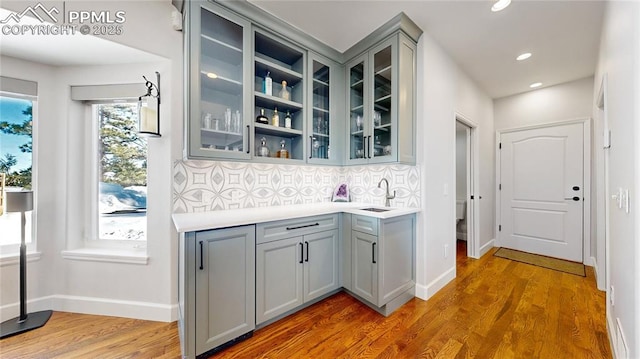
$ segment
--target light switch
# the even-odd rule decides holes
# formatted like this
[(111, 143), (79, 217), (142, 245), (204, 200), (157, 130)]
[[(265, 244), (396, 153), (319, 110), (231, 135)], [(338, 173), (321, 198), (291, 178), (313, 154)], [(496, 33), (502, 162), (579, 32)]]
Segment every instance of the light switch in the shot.
[(448, 196), (449, 192), (448, 183), (445, 183), (443, 187), (443, 194), (444, 196)]
[(622, 201), (622, 206), (627, 214), (629, 213), (629, 191), (630, 190), (626, 189), (622, 192), (622, 196), (621, 203)]

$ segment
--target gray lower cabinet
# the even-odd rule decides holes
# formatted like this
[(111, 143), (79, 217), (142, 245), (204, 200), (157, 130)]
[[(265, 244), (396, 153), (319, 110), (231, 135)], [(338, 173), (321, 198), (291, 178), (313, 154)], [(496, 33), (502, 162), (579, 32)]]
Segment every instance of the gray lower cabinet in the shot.
[(179, 301), (179, 325), (183, 356), (187, 358), (194, 358), (221, 345), (250, 333), (255, 329), (255, 225), (187, 233), (180, 244)]
[(372, 217), (353, 215), (351, 221), (352, 225), (351, 238), (351, 280), (350, 291), (382, 314), (388, 315), (415, 295), (415, 214), (403, 216), (386, 219), (377, 219)]
[(324, 231), (261, 243), (256, 246), (256, 323), (260, 324), (297, 308), (306, 303), (333, 291), (339, 288), (339, 274), (338, 255), (339, 233), (338, 229)]

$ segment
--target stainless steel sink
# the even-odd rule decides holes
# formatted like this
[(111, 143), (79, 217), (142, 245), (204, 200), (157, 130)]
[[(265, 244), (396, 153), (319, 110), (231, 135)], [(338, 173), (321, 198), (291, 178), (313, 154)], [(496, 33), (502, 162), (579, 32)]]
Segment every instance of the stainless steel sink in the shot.
[(390, 210), (391, 209), (377, 208), (365, 208), (361, 209), (361, 210), (373, 212), (385, 212)]

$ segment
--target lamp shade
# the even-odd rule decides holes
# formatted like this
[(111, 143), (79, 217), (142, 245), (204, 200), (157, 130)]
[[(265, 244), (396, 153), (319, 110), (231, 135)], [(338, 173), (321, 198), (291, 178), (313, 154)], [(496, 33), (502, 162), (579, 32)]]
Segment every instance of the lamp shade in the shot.
[(6, 212), (25, 212), (33, 210), (33, 191), (8, 191), (5, 193), (6, 197)]

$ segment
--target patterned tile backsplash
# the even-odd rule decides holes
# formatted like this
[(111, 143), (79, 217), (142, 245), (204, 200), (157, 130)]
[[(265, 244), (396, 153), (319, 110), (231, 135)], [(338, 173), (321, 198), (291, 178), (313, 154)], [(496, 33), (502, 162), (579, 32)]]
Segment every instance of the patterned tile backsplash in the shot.
[(378, 188), (377, 184), (383, 177), (389, 180), (391, 191), (396, 190), (396, 198), (390, 202), (393, 207), (420, 207), (420, 173), (418, 167), (398, 164), (348, 167), (301, 166), (212, 161), (196, 161), (189, 160), (174, 162), (173, 187), (173, 213), (185, 213), (294, 204), (325, 202), (330, 201), (334, 189), (340, 183), (348, 183), (352, 201), (384, 205), (384, 188)]

